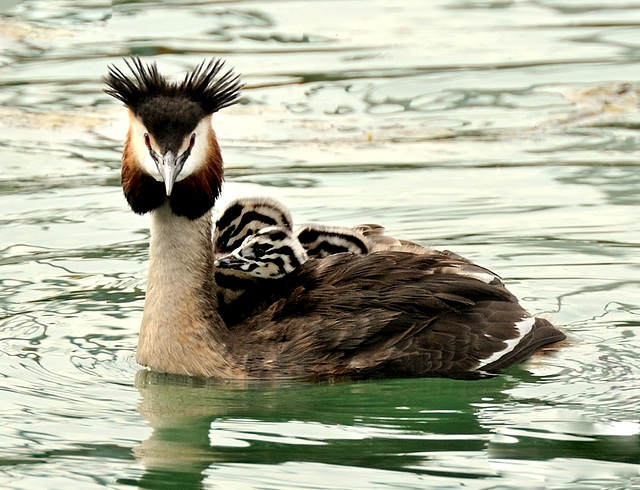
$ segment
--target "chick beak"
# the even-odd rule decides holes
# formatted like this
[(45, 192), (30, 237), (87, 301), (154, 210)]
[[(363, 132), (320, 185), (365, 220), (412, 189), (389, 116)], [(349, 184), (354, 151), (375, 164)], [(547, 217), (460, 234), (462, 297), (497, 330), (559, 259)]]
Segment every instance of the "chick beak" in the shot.
[(214, 262), (214, 267), (222, 269), (242, 269), (242, 266), (248, 264), (247, 260), (240, 257), (234, 254), (229, 254), (219, 258)]

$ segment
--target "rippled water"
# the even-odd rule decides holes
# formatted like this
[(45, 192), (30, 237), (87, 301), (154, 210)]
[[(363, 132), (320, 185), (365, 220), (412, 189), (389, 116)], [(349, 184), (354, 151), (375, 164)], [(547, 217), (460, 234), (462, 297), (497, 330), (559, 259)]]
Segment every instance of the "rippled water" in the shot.
[[(640, 173), (637, 162), (640, 120), (640, 2), (611, 0), (466, 1), (462, 0), (143, 2), (4, 1), (0, 3), (0, 397), (0, 487), (5, 488), (402, 488), (640, 488), (640, 279)], [(134, 355), (145, 287), (148, 221), (129, 212), (119, 187), (119, 155), (126, 126), (122, 108), (100, 91), (106, 66), (131, 53), (154, 58), (164, 72), (177, 76), (207, 56), (224, 56), (247, 81), (244, 103), (214, 116), (214, 124), (224, 150), (227, 181), (220, 204), (240, 195), (271, 195), (291, 206), (297, 222), (382, 222), (393, 235), (456, 251), (498, 272), (530, 311), (552, 319), (570, 335), (568, 347), (494, 378), (478, 382), (426, 379), (311, 385), (204, 383), (139, 371)]]

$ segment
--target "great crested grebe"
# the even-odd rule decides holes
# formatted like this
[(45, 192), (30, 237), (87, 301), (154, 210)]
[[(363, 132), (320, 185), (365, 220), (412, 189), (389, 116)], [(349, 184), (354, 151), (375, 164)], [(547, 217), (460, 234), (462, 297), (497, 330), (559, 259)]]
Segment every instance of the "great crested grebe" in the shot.
[[(253, 235), (261, 229), (271, 226), (279, 226), (290, 230), (292, 226), (292, 219), (289, 210), (282, 204), (274, 199), (266, 197), (242, 197), (230, 202), (227, 206), (220, 211), (215, 222), (213, 233), (214, 258), (218, 258), (231, 253), (240, 246), (246, 238)], [(231, 268), (215, 267), (216, 294), (220, 312), (225, 320), (229, 321), (233, 306), (243, 305), (237, 300), (249, 290), (254, 294), (259, 292), (259, 286), (256, 276), (245, 272), (237, 267)]]
[(218, 310), (226, 324), (231, 327), (248, 317), (257, 309), (271, 303), (277, 299), (273, 294), (273, 287), (278, 285), (274, 281), (280, 279), (294, 271), (312, 257), (325, 257), (331, 254), (342, 253), (362, 254), (367, 252), (363, 236), (349, 228), (304, 226), (299, 230), (312, 240), (306, 244), (309, 248), (305, 248), (296, 235), (288, 227), (271, 226), (262, 229), (245, 239), (241, 245), (231, 253), (218, 258), (214, 263), (216, 281), (227, 285), (221, 288), (218, 283)]
[(388, 251), (357, 255), (340, 253), (323, 259), (310, 259), (280, 280), (270, 293), (273, 298), (230, 329), (219, 314), (215, 291), (211, 209), (218, 197), (223, 175), (221, 152), (210, 121), (213, 113), (238, 101), (241, 87), (239, 77), (224, 69), (220, 59), (201, 63), (180, 82), (168, 82), (153, 64), (145, 65), (135, 57), (128, 63), (132, 78), (113, 65), (105, 79), (108, 93), (123, 102), (128, 109), (130, 122), (122, 159), (122, 188), (133, 212), (151, 214), (148, 282), (137, 353), (138, 362), (156, 371), (204, 377), (255, 379), (396, 376), (476, 376), (484, 372), (493, 373), (522, 361), (544, 346), (563, 340), (566, 336), (545, 319), (532, 317), (493, 275), (459, 273), (456, 257)]
[[(264, 228), (273, 226), (285, 228), (289, 230), (293, 230), (293, 222), (290, 211), (285, 205), (274, 199), (265, 197), (242, 197), (234, 200), (221, 210), (215, 222), (213, 234), (214, 249), (217, 255), (229, 254), (241, 246), (244, 240)], [(359, 225), (352, 229), (344, 227), (337, 227), (322, 225), (303, 225), (296, 230), (295, 234), (309, 255), (313, 257), (322, 257), (335, 253), (348, 251), (356, 253), (369, 253), (368, 241), (364, 236), (360, 229), (370, 232), (375, 228), (374, 234), (379, 234), (385, 229), (378, 225)], [(396, 244), (400, 242), (393, 239)]]
[[(272, 198), (262, 197), (242, 197), (234, 200), (221, 210), (215, 222), (214, 231), (214, 249), (218, 255), (228, 254), (238, 247), (244, 239), (253, 234), (258, 230), (270, 226), (279, 226), (292, 229), (293, 224), (290, 211), (284, 204)], [(431, 249), (415, 243), (395, 238), (384, 234), (385, 228), (377, 224), (359, 224), (350, 229), (343, 227), (336, 227), (336, 237), (334, 241), (340, 242), (340, 235), (348, 235), (344, 244), (350, 251), (358, 253), (367, 253), (371, 251), (391, 250), (406, 251), (417, 253), (428, 253)], [(296, 232), (299, 236), (301, 242), (311, 256), (316, 256), (321, 253), (327, 255), (341, 251), (341, 246), (338, 242), (333, 253), (330, 242), (331, 226), (321, 225), (308, 225), (300, 227)], [(319, 244), (326, 248), (324, 252), (314, 245), (314, 233), (322, 231)], [(356, 241), (364, 239), (361, 252), (355, 251)]]
[[(251, 305), (257, 305), (264, 295), (263, 291), (271, 286), (270, 280), (277, 279), (291, 272), (310, 257), (325, 257), (330, 254), (342, 252), (367, 253), (366, 239), (361, 233), (349, 228), (309, 225), (300, 227), (293, 234), (291, 215), (287, 207), (274, 199), (262, 197), (242, 197), (231, 202), (218, 214), (213, 233), (213, 243), (216, 259), (214, 270), (219, 311), (226, 323), (236, 323), (250, 313)], [(233, 245), (238, 247), (229, 251)]]
[[(239, 247), (229, 254), (218, 258), (214, 263), (215, 269), (232, 270), (257, 278), (268, 279), (279, 279), (292, 272), (306, 262), (310, 257), (323, 258), (333, 254), (342, 253), (351, 253), (356, 254), (369, 253), (364, 239), (360, 234), (349, 228), (307, 225), (294, 233), (288, 227), (274, 226), (263, 228), (254, 234), (247, 237)], [(301, 242), (300, 237), (307, 238), (308, 242)]]
[[(299, 241), (309, 257), (322, 258), (335, 253), (348, 252), (357, 254), (381, 251), (403, 251), (412, 253), (438, 255), (444, 259), (457, 259), (448, 266), (448, 272), (470, 276), (474, 274), (486, 282), (499, 282), (499, 276), (448, 250), (440, 251), (408, 241), (395, 238), (385, 234), (385, 228), (378, 224), (359, 224), (350, 228), (314, 224), (298, 227), (292, 234)], [(282, 203), (272, 198), (260, 197), (240, 197), (229, 203), (219, 214), (214, 227), (213, 240), (217, 258), (238, 252), (243, 246), (243, 242), (258, 230), (271, 226), (275, 226), (292, 230), (293, 222), (289, 209)], [(232, 263), (227, 262), (221, 267), (216, 267), (215, 277), (217, 285), (219, 300), (228, 306), (249, 289), (256, 293), (256, 279), (258, 275), (242, 270), (248, 268), (248, 264), (236, 261)], [(262, 236), (257, 242), (267, 240), (266, 236)], [(231, 250), (232, 246), (239, 244), (235, 250)], [(266, 270), (261, 267), (259, 271)], [(277, 277), (284, 275), (278, 273)]]
[[(304, 225), (293, 233), (288, 227), (276, 226), (266, 227), (247, 237), (240, 246), (229, 254), (217, 258), (214, 263), (216, 270), (216, 280), (219, 272), (232, 273), (247, 277), (266, 279), (279, 279), (292, 272), (303, 264), (310, 258), (324, 258), (337, 253), (364, 254), (369, 253), (367, 241), (363, 235), (351, 228), (317, 225)], [(406, 254), (408, 248), (420, 247), (414, 253), (430, 256), (438, 262), (428, 273), (458, 274), (468, 277), (473, 277), (496, 286), (503, 287), (500, 278), (495, 273), (449, 251), (440, 251), (420, 246), (411, 242), (407, 242), (401, 246)]]
[(248, 316), (266, 301), (272, 301), (273, 281), (279, 279), (293, 271), (308, 260), (308, 254), (287, 226), (269, 226), (246, 238), (240, 246), (229, 254), (217, 257), (214, 263), (215, 268), (216, 292), (218, 303), (218, 311), (227, 327), (233, 327)]

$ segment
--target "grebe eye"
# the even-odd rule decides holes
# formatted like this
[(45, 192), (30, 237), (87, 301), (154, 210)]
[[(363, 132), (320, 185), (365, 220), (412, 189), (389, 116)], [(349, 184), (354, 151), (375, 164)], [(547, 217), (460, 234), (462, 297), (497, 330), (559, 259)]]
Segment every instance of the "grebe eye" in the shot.
[(195, 143), (195, 139), (196, 137), (195, 133), (193, 133), (190, 138), (189, 147), (191, 148), (193, 147)]
[(269, 244), (257, 244), (257, 245), (253, 247), (252, 253), (255, 258), (260, 258), (264, 256), (268, 253), (269, 253), (272, 248), (273, 247)]
[(151, 143), (149, 134), (148, 133), (144, 133), (144, 141), (146, 146), (150, 148), (151, 147)]

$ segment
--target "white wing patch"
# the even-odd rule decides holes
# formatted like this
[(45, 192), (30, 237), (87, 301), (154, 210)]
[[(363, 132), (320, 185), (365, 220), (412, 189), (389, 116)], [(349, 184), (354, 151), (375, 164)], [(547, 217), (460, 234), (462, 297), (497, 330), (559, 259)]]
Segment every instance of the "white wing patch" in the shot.
[(532, 329), (537, 318), (531, 317), (527, 317), (515, 323), (515, 327), (519, 334), (518, 336), (512, 339), (506, 340), (503, 342), (507, 345), (503, 350), (496, 352), (489, 357), (482, 360), (476, 369), (482, 368), (498, 360), (513, 350), (519, 343)]

